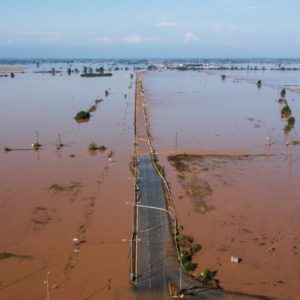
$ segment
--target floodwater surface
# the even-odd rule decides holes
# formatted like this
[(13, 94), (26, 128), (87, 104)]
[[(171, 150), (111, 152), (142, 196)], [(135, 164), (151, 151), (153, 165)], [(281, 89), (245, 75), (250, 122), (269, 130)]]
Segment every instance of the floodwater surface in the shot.
[[(262, 79), (262, 74), (258, 72), (249, 74), (242, 81), (229, 76), (224, 81), (219, 74), (208, 72), (148, 72), (144, 76), (145, 99), (154, 147), (159, 153), (159, 159), (166, 170), (167, 178), (173, 192), (178, 220), (184, 227), (185, 232), (194, 236), (195, 240), (202, 245), (202, 250), (192, 259), (197, 265), (196, 273), (201, 273), (207, 268), (216, 271), (221, 284), (225, 289), (235, 291), (284, 299), (294, 299), (300, 295), (299, 281), (300, 275), (299, 251), (300, 247), (300, 191), (298, 182), (300, 177), (300, 146), (292, 143), (299, 141), (300, 97), (298, 93), (287, 91), (286, 99), (296, 120), (295, 126), (288, 133), (283, 130), (287, 121), (281, 117), (282, 104), (278, 104), (281, 88), (289, 84), (287, 72), (283, 80), (279, 79), (276, 87), (271, 81), (279, 75), (267, 73), (270, 80), (268, 86), (256, 87), (256, 80)], [(293, 72), (294, 77), (290, 84), (294, 85), (300, 78), (299, 73)], [(230, 262), (231, 256), (239, 257), (241, 261), (238, 265)], [(175, 156), (181, 153), (189, 153), (184, 156)]]
[[(62, 75), (40, 74), (32, 74), (33, 65), (23, 74), (16, 74), (15, 78), (0, 78), (0, 102), (2, 108), (0, 114), (0, 253), (0, 299), (44, 299), (46, 295), (46, 275), (49, 270), (49, 287), (51, 298), (60, 299), (117, 299), (132, 299), (129, 281), (129, 243), (125, 240), (131, 238), (132, 208), (125, 205), (125, 201), (130, 201), (134, 198), (133, 179), (128, 165), (132, 155), (133, 137), (134, 82), (130, 78), (130, 72), (118, 71), (108, 78), (83, 78), (75, 74), (68, 76), (66, 72), (67, 65), (63, 65)], [(73, 119), (77, 112), (89, 109), (99, 97), (103, 99), (87, 123), (78, 123)], [(107, 148), (104, 152), (88, 150), (88, 146), (92, 141)], [(41, 150), (35, 151), (31, 147), (37, 131)], [(57, 148), (59, 132), (63, 147)], [(4, 152), (5, 147), (18, 150)], [(105, 98), (105, 90), (109, 90), (109, 95)]]

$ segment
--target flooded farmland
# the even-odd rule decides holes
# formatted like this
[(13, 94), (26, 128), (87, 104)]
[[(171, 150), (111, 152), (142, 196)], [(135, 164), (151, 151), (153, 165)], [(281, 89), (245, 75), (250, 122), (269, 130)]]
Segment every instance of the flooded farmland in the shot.
[[(67, 75), (67, 64), (41, 65), (47, 70), (53, 67), (62, 71), (54, 76), (50, 74), (32, 73), (36, 66), (26, 66), (24, 74), (16, 74), (14, 79), (9, 78), (0, 78), (1, 102), (2, 109), (0, 115), (0, 241), (1, 263), (0, 280), (0, 299), (44, 299), (46, 295), (45, 281), (48, 270), (50, 295), (56, 299), (88, 299), (94, 297), (103, 299), (130, 298), (128, 242), (121, 240), (130, 238), (132, 223), (132, 208), (125, 205), (125, 201), (131, 201), (134, 194), (132, 177), (129, 167), (133, 147), (134, 81), (130, 77), (130, 71), (114, 72), (113, 77), (101, 78), (81, 78), (79, 74)], [(78, 123), (74, 119), (77, 112), (88, 109), (95, 104), (95, 99), (103, 99), (91, 113), (89, 122)], [(105, 146), (101, 151), (87, 149), (92, 142)], [(31, 150), (38, 131), (38, 142), (43, 146), (37, 151)], [(14, 150), (5, 152), (5, 147)]]
[[(134, 178), (130, 171), (134, 142), (134, 112), (135, 78), (130, 78), (134, 68), (112, 71), (112, 77), (81, 78), (77, 73), (68, 74), (68, 68), (83, 70), (84, 64), (56, 64), (26, 65), (23, 73), (16, 73), (14, 78), (0, 77), (0, 85), (2, 110), (0, 118), (0, 299), (43, 299), (47, 296), (45, 282), (47, 275), (51, 297), (58, 299), (132, 299), (136, 297), (129, 282), (130, 257), (129, 253), (132, 230), (133, 209), (124, 203), (134, 200)], [(186, 234), (193, 236), (202, 249), (193, 257), (198, 275), (207, 268), (215, 271), (222, 287), (227, 290), (286, 299), (299, 297), (300, 266), (299, 261), (300, 235), (298, 218), (300, 210), (300, 193), (298, 181), (300, 174), (300, 148), (299, 144), (300, 96), (298, 92), (300, 77), (299, 72), (259, 71), (190, 71), (142, 72), (143, 86), (145, 90), (145, 104), (153, 146), (157, 150), (160, 163), (164, 166), (174, 197), (177, 217)], [(288, 120), (281, 112), (285, 104), (289, 105), (295, 124), (285, 131)], [(79, 111), (90, 111), (90, 117), (83, 120), (73, 119)], [(282, 88), (286, 89), (285, 101), (279, 101)], [(231, 256), (240, 258), (240, 264), (230, 263)], [(53, 68), (59, 71), (53, 76), (49, 71)], [(95, 63), (88, 66), (95, 69), (101, 65)], [(263, 81), (260, 89), (256, 84), (259, 79)], [(35, 142), (42, 146), (33, 149)], [(223, 81), (221, 74), (227, 74)]]
[[(202, 272), (207, 268), (217, 272), (217, 276), (222, 286), (228, 290), (286, 299), (299, 296), (300, 265), (299, 260), (300, 234), (299, 228), (300, 196), (298, 181), (300, 174), (300, 153), (299, 138), (300, 96), (297, 89), (300, 79), (299, 72), (227, 72), (225, 81), (221, 79), (221, 72), (188, 72), (152, 72), (144, 75), (145, 98), (154, 148), (158, 151), (161, 164), (165, 167), (167, 179), (173, 192), (178, 220), (184, 227), (185, 232), (192, 235), (203, 248), (192, 260), (197, 264), (196, 272)], [(286, 130), (287, 120), (281, 115), (282, 105), (278, 102), (282, 88), (286, 88), (286, 100), (296, 121), (292, 129)], [(240, 264), (231, 263), (231, 256), (240, 258)], [(262, 80), (261, 89), (256, 86), (257, 80)]]

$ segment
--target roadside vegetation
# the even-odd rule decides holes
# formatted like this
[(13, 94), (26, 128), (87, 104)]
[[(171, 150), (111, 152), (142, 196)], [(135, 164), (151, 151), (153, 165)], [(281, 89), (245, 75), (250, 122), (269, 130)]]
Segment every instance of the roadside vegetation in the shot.
[(183, 233), (183, 226), (179, 225), (177, 225), (176, 232), (176, 240), (178, 248), (180, 253), (180, 257), (181, 263), (185, 271), (189, 272), (194, 271), (197, 266), (197, 265), (192, 263), (192, 258), (194, 254), (201, 250), (201, 245), (197, 244), (191, 236), (185, 235)]
[(165, 172), (165, 168), (159, 164), (159, 161), (157, 155), (154, 153), (152, 153), (152, 159), (158, 170), (160, 174), (161, 174), (164, 178), (166, 174)]

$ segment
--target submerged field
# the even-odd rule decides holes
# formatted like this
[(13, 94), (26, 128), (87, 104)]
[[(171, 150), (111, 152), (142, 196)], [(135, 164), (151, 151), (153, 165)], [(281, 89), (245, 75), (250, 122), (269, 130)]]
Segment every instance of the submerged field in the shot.
[[(66, 71), (68, 64), (41, 66), (48, 69), (55, 67), (63, 72), (59, 75), (31, 73), (35, 66), (27, 67), (24, 74), (17, 74), (14, 79), (9, 78), (0, 78), (1, 101), (0, 126), (0, 260), (0, 299), (44, 299), (46, 295), (46, 287), (44, 283), (48, 270), (51, 299), (88, 299), (92, 297), (107, 299), (130, 299), (128, 242), (122, 240), (131, 237), (132, 209), (124, 204), (133, 198), (133, 181), (129, 166), (132, 154), (133, 133), (134, 82), (130, 78), (130, 72), (119, 71), (109, 78), (93, 78), (85, 79), (76, 74), (68, 76)], [(94, 104), (90, 119), (85, 122), (77, 122), (74, 118), (77, 112), (91, 108)], [(41, 147), (38, 151), (33, 151), (31, 145), (34, 141), (37, 131)], [(105, 146), (97, 150), (89, 150), (89, 144), (94, 143)], [(20, 149), (4, 152), (6, 147), (10, 149)], [(60, 147), (58, 137), (59, 132), (61, 138)], [(104, 99), (97, 103), (95, 99)], [(105, 96), (106, 89), (110, 94)]]
[[(296, 72), (288, 73), (267, 71), (269, 72), (228, 72), (225, 80), (221, 80), (221, 73), (213, 72), (172, 72), (148, 73), (144, 75), (145, 98), (154, 147), (159, 153), (159, 159), (164, 167), (174, 195), (177, 216), (186, 233), (191, 234), (202, 247), (201, 251), (194, 257), (193, 262), (197, 264), (196, 272), (201, 272), (208, 268), (217, 272), (217, 276), (224, 289), (285, 299), (299, 297), (300, 265), (299, 261), (300, 237), (299, 223), (300, 204), (298, 179), (300, 175), (300, 148), (299, 144), (300, 96), (297, 91), (300, 74)], [(287, 89), (286, 99), (296, 121), (295, 126), (288, 131), (283, 131), (288, 121), (281, 117), (282, 104), (278, 103), (282, 87)], [(230, 259), (232, 255), (241, 258), (241, 264), (231, 264)], [(263, 82), (262, 87), (258, 89), (255, 82), (261, 78)]]
[[(50, 295), (56, 299), (134, 299), (129, 280), (129, 245), (132, 227), (132, 207), (124, 204), (134, 199), (134, 180), (130, 170), (134, 141), (134, 78), (130, 78), (133, 70), (113, 71), (113, 77), (97, 78), (81, 78), (78, 73), (67, 74), (68, 63), (41, 65), (39, 70), (55, 68), (60, 71), (53, 77), (51, 72), (31, 73), (37, 69), (35, 65), (26, 66), (24, 73), (0, 78), (1, 103), (0, 128), (0, 299), (42, 299), (46, 297), (45, 279), (49, 270)], [(297, 84), (300, 80), (299, 72), (227, 72), (226, 80), (221, 80), (220, 72), (166, 72), (143, 72), (146, 108), (154, 148), (158, 151), (159, 160), (164, 167), (174, 195), (178, 220), (187, 235), (192, 235), (197, 243), (201, 244), (201, 249), (192, 259), (197, 265), (195, 272), (200, 273), (207, 268), (217, 272), (217, 277), (224, 289), (285, 299), (299, 297), (300, 265), (299, 261), (300, 237), (300, 191), (298, 180), (300, 173), (300, 148), (299, 143), (300, 97)], [(281, 117), (282, 104), (278, 102), (282, 87), (286, 88), (286, 100), (296, 121), (294, 127), (284, 133), (287, 120)], [(78, 112), (90, 110), (90, 118), (74, 120)], [(230, 256), (241, 257), (241, 264), (231, 264)], [(33, 151), (32, 144), (38, 142), (42, 146)], [(260, 78), (263, 86), (257, 89), (256, 82)], [(83, 64), (70, 66), (82, 70)], [(94, 69), (100, 65), (90, 64)]]

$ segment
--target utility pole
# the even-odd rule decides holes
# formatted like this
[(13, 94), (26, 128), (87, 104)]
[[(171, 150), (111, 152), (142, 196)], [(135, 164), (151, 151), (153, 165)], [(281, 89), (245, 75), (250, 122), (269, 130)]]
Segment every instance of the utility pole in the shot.
[(49, 276), (50, 272), (48, 271), (47, 270), (46, 279), (44, 282), (44, 284), (46, 284), (47, 299), (48, 300), (50, 300), (49, 285)]
[(138, 258), (138, 242), (137, 244), (138, 236), (138, 207), (136, 204), (136, 224), (135, 241), (135, 245), (136, 249), (135, 254), (135, 280), (136, 284), (138, 280), (138, 268), (137, 264)]
[(39, 135), (37, 130), (36, 133), (36, 143), (39, 144)]
[(180, 267), (179, 282), (179, 286), (180, 292), (179, 290), (180, 294), (182, 290), (182, 255), (181, 248), (179, 248), (180, 262), (179, 269)]

